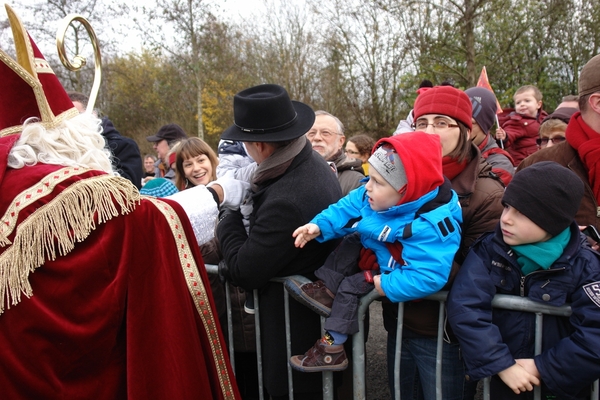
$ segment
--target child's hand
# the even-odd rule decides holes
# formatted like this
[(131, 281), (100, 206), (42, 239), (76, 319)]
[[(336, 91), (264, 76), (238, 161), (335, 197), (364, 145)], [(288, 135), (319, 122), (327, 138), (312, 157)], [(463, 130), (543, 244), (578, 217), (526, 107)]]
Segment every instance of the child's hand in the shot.
[(526, 358), (528, 359), (516, 359), (515, 361), (529, 373), (539, 379), (541, 379), (541, 377), (538, 370), (534, 360), (530, 358)]
[(375, 286), (376, 291), (377, 289), (378, 294), (385, 297), (386, 295), (381, 286), (381, 275), (377, 275), (373, 277), (373, 283)]
[(295, 246), (302, 248), (311, 240), (315, 238), (320, 235), (320, 229), (317, 224), (309, 223), (305, 225), (298, 228), (293, 232), (292, 236), (296, 238), (295, 242)]
[(499, 126), (496, 130), (495, 137), (498, 140), (505, 140), (506, 138), (506, 132), (500, 127)]
[(507, 386), (517, 394), (527, 391), (533, 391), (533, 385), (539, 386), (540, 382), (538, 378), (531, 374), (520, 365), (518, 363), (498, 373), (498, 375)]

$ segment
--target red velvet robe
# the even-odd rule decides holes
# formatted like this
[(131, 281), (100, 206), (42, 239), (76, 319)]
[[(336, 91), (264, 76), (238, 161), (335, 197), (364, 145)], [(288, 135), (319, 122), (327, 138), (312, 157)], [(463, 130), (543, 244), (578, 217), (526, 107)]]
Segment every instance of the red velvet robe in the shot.
[[(121, 178), (110, 177), (100, 172), (40, 164), (17, 170), (7, 169), (0, 179), (0, 290), (4, 289), (0, 310), (0, 397), (10, 399), (24, 398), (39, 399), (237, 399), (239, 395), (216, 314), (208, 279), (189, 221), (178, 204), (164, 200), (139, 199), (136, 191), (121, 196), (131, 185)], [(109, 192), (108, 203), (117, 204), (118, 198), (126, 205), (117, 205), (118, 215), (101, 217), (108, 204), (96, 200), (97, 211), (86, 213), (86, 196), (106, 201)], [(50, 213), (60, 204), (82, 219), (66, 227), (52, 224), (66, 215)], [(51, 243), (46, 242), (42, 266), (35, 261), (40, 249), (40, 232), (53, 232)], [(14, 279), (15, 264), (19, 274), (31, 284), (31, 296), (8, 296), (12, 287), (27, 293), (27, 284)], [(83, 241), (66, 239), (55, 232), (68, 235), (78, 234)], [(23, 272), (27, 267), (36, 268), (32, 273)], [(54, 218), (44, 220), (44, 212)], [(50, 250), (57, 252), (54, 261)], [(100, 218), (111, 218), (98, 224)]]

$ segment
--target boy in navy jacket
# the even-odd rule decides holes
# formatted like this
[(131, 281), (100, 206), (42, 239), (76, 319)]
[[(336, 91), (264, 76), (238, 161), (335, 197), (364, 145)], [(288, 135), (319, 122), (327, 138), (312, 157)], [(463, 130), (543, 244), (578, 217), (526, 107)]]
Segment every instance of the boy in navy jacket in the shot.
[[(590, 386), (600, 375), (600, 255), (591, 249), (574, 220), (584, 190), (580, 179), (568, 169), (553, 162), (541, 162), (517, 173), (507, 188), (503, 200), (505, 208), (496, 231), (481, 237), (473, 246), (456, 278), (448, 300), (448, 317), (452, 328), (460, 343), (470, 379), (479, 379), (492, 375), (491, 391), (493, 399), (522, 398), (533, 398), (533, 386), (542, 385), (542, 398), (579, 399), (589, 394)], [(570, 302), (572, 311), (570, 318), (544, 315), (541, 355), (534, 356), (535, 314), (512, 310), (492, 309), (491, 301), (496, 293), (522, 296), (543, 304), (559, 307)]]

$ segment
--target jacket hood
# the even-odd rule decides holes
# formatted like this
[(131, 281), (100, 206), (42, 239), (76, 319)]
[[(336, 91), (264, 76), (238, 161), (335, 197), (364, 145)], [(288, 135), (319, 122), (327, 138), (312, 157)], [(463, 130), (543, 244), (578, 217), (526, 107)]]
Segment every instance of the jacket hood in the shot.
[(347, 170), (354, 170), (359, 172), (364, 175), (364, 171), (362, 167), (362, 160), (353, 158), (347, 156), (343, 153), (338, 157), (334, 159), (334, 160), (338, 173)]
[(406, 190), (402, 203), (411, 202), (430, 192), (441, 185), (444, 181), (442, 169), (442, 147), (439, 135), (416, 131), (418, 132), (410, 132), (386, 138), (380, 139), (374, 147), (373, 152), (383, 144), (386, 143), (392, 146), (398, 155), (404, 167), (407, 179)]
[(103, 129), (102, 135), (106, 137), (110, 135), (114, 135), (115, 134), (121, 136), (119, 132), (117, 131), (112, 122), (107, 116), (101, 118), (101, 125)]

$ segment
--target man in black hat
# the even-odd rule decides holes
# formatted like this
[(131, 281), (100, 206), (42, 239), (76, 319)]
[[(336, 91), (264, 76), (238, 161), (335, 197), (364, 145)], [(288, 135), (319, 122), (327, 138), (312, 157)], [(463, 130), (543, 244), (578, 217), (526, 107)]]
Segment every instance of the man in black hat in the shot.
[[(337, 243), (310, 243), (302, 249), (294, 247), (293, 231), (341, 197), (340, 185), (324, 159), (313, 150), (305, 135), (313, 125), (315, 114), (308, 105), (291, 100), (283, 86), (268, 84), (249, 88), (234, 96), (234, 124), (222, 134), (222, 139), (243, 141), (248, 152), (258, 165), (251, 182), (253, 206), (249, 234), (245, 231), (241, 213), (228, 211), (222, 216), (217, 227), (217, 234), (226, 264), (219, 272), (234, 284), (248, 290), (259, 289), (260, 299), (260, 320), (265, 388), (273, 399), (288, 397), (287, 366), (283, 289), (282, 283), (271, 282), (273, 278), (299, 274), (315, 281), (314, 271), (322, 265)], [(315, 313), (298, 302), (290, 302), (291, 343), (292, 355), (311, 346), (315, 335), (320, 335), (320, 317)], [(294, 372), (294, 399), (322, 398), (322, 378), (317, 374), (301, 374)]]
[(580, 226), (593, 225), (600, 230), (600, 164), (598, 160), (600, 156), (600, 53), (588, 61), (581, 71), (578, 84), (579, 94), (579, 112), (575, 112), (570, 119), (565, 134), (566, 140), (553, 146), (542, 149), (528, 157), (519, 165), (517, 172), (539, 161), (554, 161), (574, 171), (585, 185), (586, 190), (575, 219)]
[(152, 142), (154, 150), (157, 152), (158, 159), (156, 163), (156, 168), (155, 177), (162, 177), (171, 180), (174, 184), (175, 172), (171, 167), (171, 163), (169, 159), (169, 154), (174, 145), (181, 140), (188, 137), (184, 130), (178, 125), (174, 123), (170, 123), (161, 127), (155, 135), (147, 137), (147, 141)]

